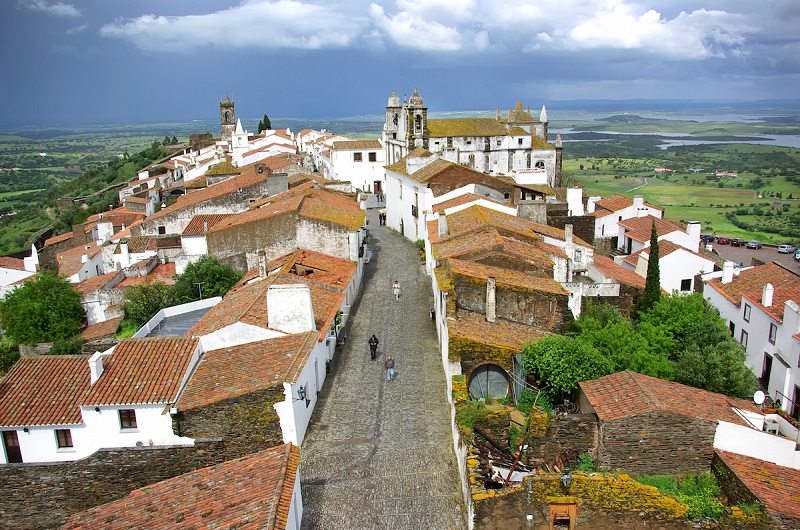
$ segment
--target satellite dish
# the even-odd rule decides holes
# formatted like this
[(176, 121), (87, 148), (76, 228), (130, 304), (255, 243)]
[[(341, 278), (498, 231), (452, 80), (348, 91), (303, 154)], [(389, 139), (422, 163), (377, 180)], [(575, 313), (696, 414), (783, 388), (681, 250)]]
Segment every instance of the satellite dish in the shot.
[(765, 395), (763, 391), (759, 390), (754, 393), (753, 397), (753, 401), (758, 405), (762, 405), (765, 401)]

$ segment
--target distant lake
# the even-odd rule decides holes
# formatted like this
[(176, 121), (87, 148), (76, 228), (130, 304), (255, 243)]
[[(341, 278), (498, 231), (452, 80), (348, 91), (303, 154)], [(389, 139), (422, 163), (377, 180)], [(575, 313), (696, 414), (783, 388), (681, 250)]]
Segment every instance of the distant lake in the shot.
[[(743, 143), (747, 143), (759, 145), (770, 145), (796, 148), (800, 148), (800, 135), (760, 135), (744, 136), (729, 140), (708, 140), (692, 139), (693, 135), (689, 133), (670, 133), (666, 132), (652, 133), (644, 133), (609, 131), (591, 131), (599, 136), (613, 135), (618, 136), (639, 136), (672, 137), (676, 139), (663, 139), (659, 148), (664, 149), (674, 146)], [(564, 139), (564, 142), (611, 141), (616, 138), (599, 137), (592, 138)], [(567, 129), (549, 129), (549, 133), (566, 135), (578, 133), (586, 133), (590, 131), (582, 131), (571, 128)]]

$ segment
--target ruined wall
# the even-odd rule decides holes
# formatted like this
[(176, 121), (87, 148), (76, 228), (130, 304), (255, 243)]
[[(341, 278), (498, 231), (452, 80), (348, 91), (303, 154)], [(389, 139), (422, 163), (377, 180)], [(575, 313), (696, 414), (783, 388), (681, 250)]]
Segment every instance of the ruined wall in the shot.
[[(556, 333), (560, 333), (565, 323), (565, 315), (568, 311), (568, 296), (563, 295), (547, 294), (540, 292), (506, 287), (498, 284), (496, 292), (496, 317), (526, 325), (530, 325)], [(486, 280), (458, 275), (454, 275), (456, 298), (458, 308), (464, 309), (480, 314), (485, 314), (486, 302)]]
[(599, 467), (637, 474), (675, 474), (707, 470), (713, 455), (713, 443), (716, 427), (714, 422), (691, 418), (666, 411), (652, 411), (614, 421), (605, 421), (600, 423), (600, 437), (597, 462)]
[(242, 272), (249, 270), (252, 266), (248, 261), (248, 256), (261, 250), (265, 251), (268, 261), (297, 249), (296, 243), (298, 218), (294, 210), (282, 214), (256, 220), (224, 230), (212, 231), (207, 234), (207, 242), (208, 254), (216, 258), (222, 263)]
[(86, 458), (72, 462), (40, 464), (13, 464), (0, 466), (0, 496), (3, 500), (0, 512), (0, 527), (24, 530), (59, 527), (72, 515), (89, 508), (125, 497), (135, 489), (205, 467), (217, 464), (229, 459), (224, 442), (217, 440), (197, 440), (194, 447), (169, 448), (163, 447), (154, 447), (103, 449)]
[(577, 454), (586, 453), (595, 456), (598, 445), (598, 421), (595, 414), (568, 414), (554, 416), (552, 420), (548, 422), (544, 433), (531, 430), (529, 445), (532, 449), (529, 454), (528, 461), (529, 465), (539, 468), (546, 464), (555, 465), (558, 456), (563, 454), (567, 451), (573, 451)]
[(298, 221), (297, 230), (297, 239), (298, 247), (307, 249), (347, 260), (351, 260), (349, 234), (352, 232), (345, 227), (329, 222), (312, 219), (304, 217), (300, 217)]
[(590, 244), (594, 246), (595, 224), (595, 217), (591, 216), (584, 216), (548, 215), (547, 220), (547, 225), (559, 228), (563, 230), (568, 224), (573, 226), (573, 234)]
[(282, 385), (276, 387), (246, 394), (189, 410), (181, 410), (173, 419), (173, 431), (178, 435), (193, 438), (220, 438), (224, 440), (229, 459), (238, 457), (284, 443), (278, 415), (273, 405), (285, 399)]

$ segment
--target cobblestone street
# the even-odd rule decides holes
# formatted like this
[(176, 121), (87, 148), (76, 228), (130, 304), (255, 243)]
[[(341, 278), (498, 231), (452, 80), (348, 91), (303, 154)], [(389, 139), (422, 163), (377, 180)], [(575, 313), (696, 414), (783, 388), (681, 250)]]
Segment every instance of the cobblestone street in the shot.
[[(367, 248), (373, 254), (365, 269), (363, 294), (349, 320), (347, 341), (331, 365), (331, 374), (321, 394), (302, 451), (300, 471), (304, 510), (304, 529), (460, 529), (466, 527), (457, 466), (453, 450), (445, 382), (435, 333), (429, 310), (431, 301), (430, 286), (413, 243), (378, 223), (377, 209), (368, 212), (371, 237)], [(396, 360), (396, 380), (386, 381), (384, 366), (387, 354)], [(377, 361), (370, 360), (367, 340), (374, 333), (380, 341)], [(393, 300), (392, 285), (398, 279), (401, 287), (400, 300)]]

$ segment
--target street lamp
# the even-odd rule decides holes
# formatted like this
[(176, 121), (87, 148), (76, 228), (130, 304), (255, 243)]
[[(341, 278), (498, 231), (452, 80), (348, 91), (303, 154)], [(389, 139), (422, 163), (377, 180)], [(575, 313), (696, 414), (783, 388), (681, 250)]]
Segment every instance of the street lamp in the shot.
[(572, 475), (571, 475), (569, 467), (565, 467), (564, 473), (560, 478), (563, 486), (565, 490), (569, 490), (571, 486), (573, 479)]

